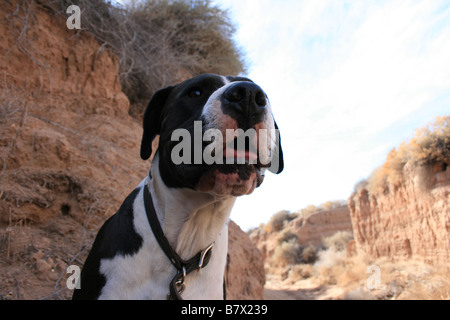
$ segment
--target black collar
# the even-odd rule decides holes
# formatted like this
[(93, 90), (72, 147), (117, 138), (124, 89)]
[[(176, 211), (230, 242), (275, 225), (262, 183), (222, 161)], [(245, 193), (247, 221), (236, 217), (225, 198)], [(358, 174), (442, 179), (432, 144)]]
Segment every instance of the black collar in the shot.
[(153, 203), (148, 185), (146, 183), (144, 190), (144, 203), (147, 217), (155, 237), (161, 248), (177, 270), (177, 273), (169, 285), (170, 292), (167, 297), (170, 300), (182, 300), (181, 294), (185, 288), (185, 277), (194, 270), (199, 270), (207, 265), (211, 256), (212, 249), (215, 243), (213, 243), (190, 259), (186, 261), (182, 259), (172, 247), (165, 236), (158, 219)]

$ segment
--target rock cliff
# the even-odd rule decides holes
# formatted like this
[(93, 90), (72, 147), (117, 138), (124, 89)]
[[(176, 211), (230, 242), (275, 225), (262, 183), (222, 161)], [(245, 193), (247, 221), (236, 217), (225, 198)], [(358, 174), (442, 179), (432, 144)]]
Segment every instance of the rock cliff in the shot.
[(252, 242), (247, 234), (242, 231), (239, 226), (230, 220), (229, 229), (229, 248), (225, 279), (227, 290), (227, 299), (232, 300), (261, 300), (263, 297), (263, 293), (265, 281), (264, 264), (263, 256)]
[(403, 182), (397, 185), (391, 184), (385, 191), (372, 194), (365, 188), (361, 188), (350, 197), (349, 204), (357, 250), (369, 253), (374, 258), (385, 256), (395, 259), (412, 258), (434, 264), (449, 265), (450, 261), (450, 169), (446, 163), (442, 162), (431, 165), (418, 166), (408, 162), (403, 169)]
[(250, 236), (252, 240), (256, 243), (258, 248), (263, 254), (267, 258), (272, 256), (276, 247), (280, 245), (280, 238), (283, 232), (289, 232), (296, 235), (298, 242), (301, 246), (307, 246), (311, 245), (316, 247), (320, 247), (324, 238), (331, 236), (340, 231), (348, 231), (352, 232), (352, 224), (350, 218), (349, 208), (346, 205), (328, 210), (319, 210), (314, 212), (304, 213), (299, 213), (296, 218), (285, 222), (280, 232), (268, 232), (263, 229), (258, 229), (253, 231)]
[(304, 214), (290, 222), (287, 226), (291, 225), (297, 231), (297, 235), (300, 243), (307, 244), (311, 244), (315, 246), (321, 246), (323, 238), (331, 236), (339, 231), (352, 231), (352, 227), (349, 213), (349, 209), (346, 205), (342, 207), (329, 210), (325, 210), (313, 213)]

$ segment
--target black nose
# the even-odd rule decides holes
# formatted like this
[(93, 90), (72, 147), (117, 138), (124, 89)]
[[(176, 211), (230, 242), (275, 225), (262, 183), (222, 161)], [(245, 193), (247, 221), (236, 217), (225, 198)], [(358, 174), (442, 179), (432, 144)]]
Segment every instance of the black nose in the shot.
[(238, 117), (245, 117), (249, 119), (258, 118), (266, 112), (267, 104), (266, 96), (263, 90), (256, 84), (249, 82), (239, 82), (232, 85), (223, 93), (223, 108), (226, 113), (232, 113), (233, 116)]

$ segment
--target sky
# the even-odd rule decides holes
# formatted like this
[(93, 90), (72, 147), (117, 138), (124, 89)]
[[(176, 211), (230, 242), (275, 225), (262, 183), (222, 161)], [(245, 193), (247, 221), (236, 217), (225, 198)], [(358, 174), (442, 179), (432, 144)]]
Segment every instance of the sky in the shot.
[(248, 76), (263, 88), (269, 97), (275, 118), (280, 129), (286, 169), (279, 175), (267, 173), (264, 183), (251, 195), (238, 198), (230, 217), (245, 230), (266, 223), (272, 215), (281, 210), (296, 211), (311, 204), (318, 205), (330, 200), (348, 199), (357, 183), (370, 175), (375, 168), (383, 164), (389, 151), (414, 135), (415, 129), (425, 126), (439, 116), (450, 114), (450, 2), (435, 0), (413, 1), (390, 0), (386, 1), (301, 0), (213, 0), (214, 4), (228, 11), (237, 28), (235, 40), (244, 53), (248, 68)]

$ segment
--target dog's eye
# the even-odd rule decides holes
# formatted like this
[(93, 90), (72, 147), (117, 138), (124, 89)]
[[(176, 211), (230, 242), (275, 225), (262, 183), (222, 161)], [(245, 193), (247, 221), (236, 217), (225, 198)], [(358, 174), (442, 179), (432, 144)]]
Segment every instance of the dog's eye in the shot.
[(195, 88), (191, 89), (188, 93), (188, 97), (193, 98), (197, 98), (201, 96), (203, 92), (198, 88)]

